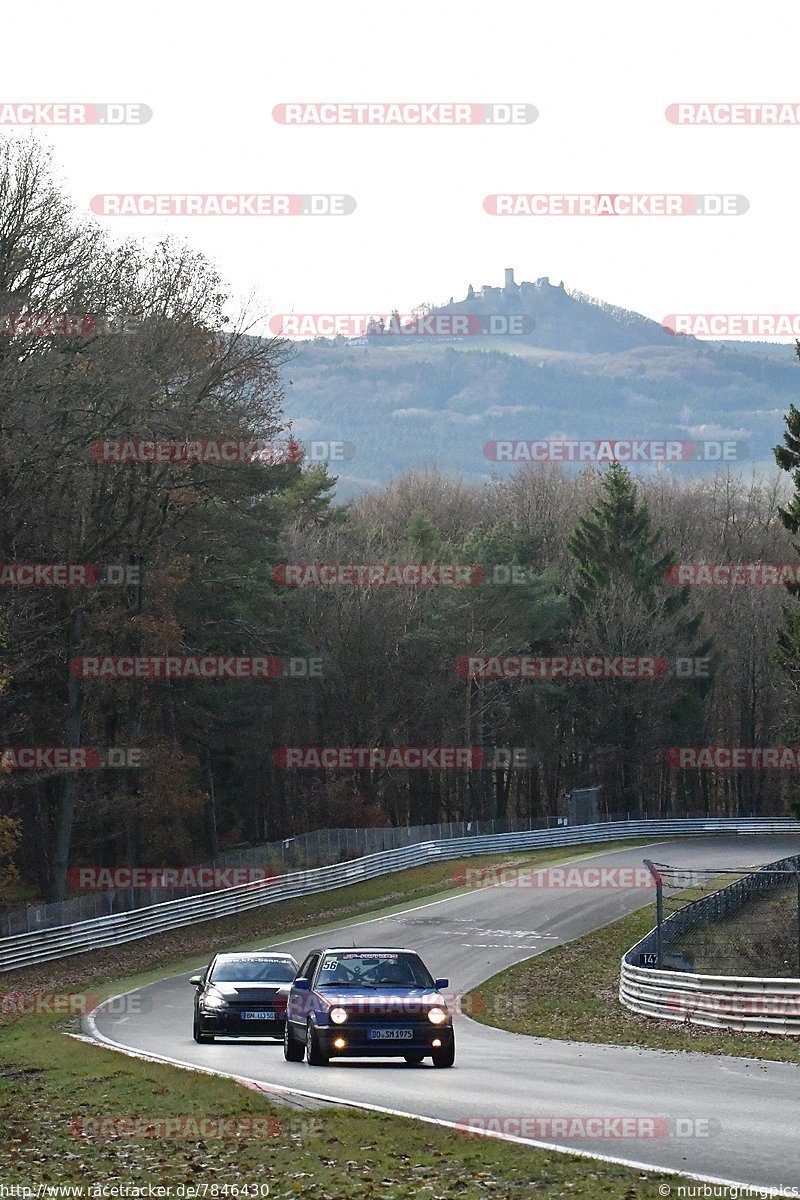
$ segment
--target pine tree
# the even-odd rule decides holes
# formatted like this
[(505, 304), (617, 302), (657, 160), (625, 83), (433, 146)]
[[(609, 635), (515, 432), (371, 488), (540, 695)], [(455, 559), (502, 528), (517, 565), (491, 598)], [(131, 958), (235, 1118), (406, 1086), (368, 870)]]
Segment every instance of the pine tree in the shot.
[(614, 461), (602, 477), (600, 497), (590, 510), (590, 515), (580, 521), (569, 540), (568, 547), (577, 567), (578, 579), (574, 592), (575, 605), (579, 610), (591, 605), (597, 596), (608, 590), (614, 578), (625, 577), (632, 584), (638, 597), (653, 611), (671, 611), (688, 602), (689, 588), (665, 596), (664, 577), (676, 560), (673, 551), (663, 553), (659, 548), (661, 533), (653, 529), (647, 501), (638, 501), (634, 481), (626, 468)]
[[(577, 572), (571, 596), (574, 621), (572, 653), (663, 658), (672, 664), (677, 656), (705, 657), (711, 649), (711, 641), (696, 645), (703, 614), (689, 612), (690, 589), (669, 584), (666, 573), (676, 561), (674, 550), (664, 548), (661, 530), (653, 527), (648, 503), (638, 498), (636, 485), (628, 470), (615, 461), (601, 477), (599, 497), (575, 529), (567, 544)], [(698, 680), (642, 679), (611, 678), (574, 685), (583, 689), (591, 686), (596, 703), (587, 713), (586, 692), (566, 694), (565, 708), (572, 706), (575, 737), (585, 745), (584, 760), (602, 779), (582, 779), (582, 783), (604, 782), (606, 803), (622, 804), (622, 813), (645, 810), (648, 785), (656, 782), (664, 768), (664, 751), (688, 735), (694, 743), (702, 726), (702, 698), (709, 685)]]
[[(775, 659), (784, 672), (794, 692), (794, 701), (790, 719), (791, 735), (794, 740), (800, 726), (800, 614), (796, 603), (791, 602), (784, 606), (781, 625), (776, 636)], [(800, 531), (800, 410), (791, 404), (785, 419), (786, 429), (783, 435), (784, 446), (775, 446), (774, 453), (778, 466), (790, 475), (795, 490), (786, 508), (779, 508), (779, 516), (784, 527), (795, 537)], [(794, 601), (800, 600), (800, 587), (788, 583), (787, 591)], [(800, 794), (789, 800), (793, 812), (800, 818)], [(796, 342), (796, 355), (800, 359), (800, 342)], [(800, 544), (796, 543), (794, 547), (800, 554)]]

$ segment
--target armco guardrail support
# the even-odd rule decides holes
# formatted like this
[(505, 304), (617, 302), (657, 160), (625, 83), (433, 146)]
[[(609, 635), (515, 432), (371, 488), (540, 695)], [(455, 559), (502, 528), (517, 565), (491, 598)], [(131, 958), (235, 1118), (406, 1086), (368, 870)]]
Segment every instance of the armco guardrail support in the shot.
[(644, 863), (655, 880), (656, 888), (656, 943), (657, 965), (659, 969), (663, 967), (663, 877), (650, 859), (643, 859)]
[[(685, 907), (664, 920), (625, 954), (621, 960), (619, 1001), (631, 1010), (647, 1016), (716, 1028), (800, 1036), (800, 979), (711, 975), (635, 966), (643, 952), (652, 953), (659, 940), (664, 944), (685, 928), (685, 915), (688, 911)], [(710, 920), (737, 910), (746, 895), (765, 893), (771, 871), (773, 878), (795, 874), (800, 899), (800, 858), (794, 856), (767, 865), (701, 901), (695, 901), (690, 907)], [(800, 926), (798, 936), (800, 954)]]

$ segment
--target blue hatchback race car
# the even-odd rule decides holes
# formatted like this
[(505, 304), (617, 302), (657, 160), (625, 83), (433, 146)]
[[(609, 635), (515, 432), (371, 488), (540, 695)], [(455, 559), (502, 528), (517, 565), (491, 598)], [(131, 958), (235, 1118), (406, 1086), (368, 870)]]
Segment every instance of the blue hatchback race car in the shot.
[(284, 1052), (286, 1060), (299, 1063), (305, 1056), (311, 1065), (326, 1065), (332, 1057), (403, 1057), (409, 1064), (418, 1064), (430, 1056), (435, 1067), (452, 1067), (456, 1055), (452, 1018), (441, 992), (450, 982), (445, 978), (433, 979), (418, 954), (412, 950), (397, 948), (333, 948), (312, 951), (302, 964), (288, 995), (284, 1033)]

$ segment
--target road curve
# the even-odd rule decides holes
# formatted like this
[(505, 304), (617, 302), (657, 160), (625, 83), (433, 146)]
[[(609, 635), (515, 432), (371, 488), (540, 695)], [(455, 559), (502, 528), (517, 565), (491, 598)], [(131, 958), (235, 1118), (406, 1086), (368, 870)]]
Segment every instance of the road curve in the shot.
[[(601, 1117), (667, 1118), (667, 1136), (570, 1140), (538, 1136), (521, 1140), (573, 1149), (643, 1166), (673, 1170), (720, 1182), (800, 1190), (799, 1137), (800, 1070), (792, 1064), (531, 1038), (487, 1027), (456, 1016), (457, 1060), (453, 1070), (436, 1070), (428, 1063), (411, 1067), (402, 1062), (342, 1060), (322, 1069), (284, 1062), (282, 1048), (272, 1041), (230, 1041), (198, 1046), (191, 1038), (192, 990), (184, 973), (141, 988), (141, 1012), (131, 1015), (101, 1007), (85, 1028), (98, 1039), (129, 1051), (243, 1078), (336, 1102), (354, 1103), (450, 1123), (476, 1118), (508, 1119), (507, 1130), (516, 1131), (512, 1118)], [(340, 927), (328, 938), (334, 944), (406, 945), (419, 950), (434, 976), (449, 976), (451, 991), (465, 993), (508, 966), (606, 924), (652, 900), (652, 892), (626, 890), (588, 891), (492, 887), (422, 904), (401, 912)], [(593, 866), (641, 866), (643, 854), (674, 865), (704, 867), (756, 865), (800, 852), (798, 836), (721, 836), (671, 840), (591, 857)], [(318, 934), (272, 942), (269, 907), (264, 909), (264, 943), (289, 948), (300, 961), (308, 949), (327, 940)], [(674, 1136), (679, 1120), (686, 1131), (705, 1118), (713, 1122), (710, 1136)], [(576, 977), (568, 985), (579, 990), (582, 981)]]

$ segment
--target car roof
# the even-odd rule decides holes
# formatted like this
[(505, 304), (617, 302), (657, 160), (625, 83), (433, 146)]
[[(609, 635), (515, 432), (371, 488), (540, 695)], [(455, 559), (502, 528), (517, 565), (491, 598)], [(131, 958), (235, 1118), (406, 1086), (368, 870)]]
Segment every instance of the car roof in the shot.
[(220, 952), (214, 957), (217, 959), (234, 960), (246, 958), (284, 959), (296, 962), (293, 955), (285, 952), (275, 952), (267, 950), (260, 951)]
[(325, 948), (318, 953), (337, 953), (341, 954), (346, 953), (352, 954), (367, 953), (405, 953), (418, 955), (417, 951), (402, 947), (398, 947), (394, 946), (390, 947), (370, 946), (356, 947), (352, 946), (334, 946)]

